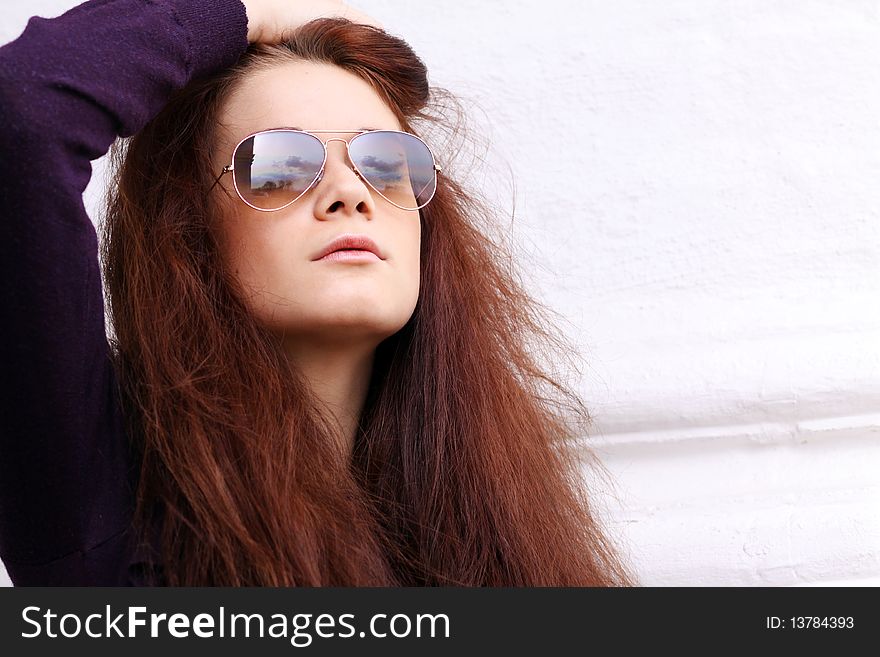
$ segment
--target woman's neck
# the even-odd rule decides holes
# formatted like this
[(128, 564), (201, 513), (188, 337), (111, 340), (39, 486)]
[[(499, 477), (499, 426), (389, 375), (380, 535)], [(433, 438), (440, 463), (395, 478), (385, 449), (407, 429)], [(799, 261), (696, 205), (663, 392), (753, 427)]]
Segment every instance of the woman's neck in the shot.
[(330, 345), (308, 346), (299, 340), (295, 346), (287, 346), (286, 350), (293, 363), (309, 383), (317, 399), (329, 412), (331, 419), (336, 425), (332, 428), (337, 436), (346, 459), (350, 458), (361, 412), (367, 395), (375, 351), (375, 345), (348, 344), (340, 346)]

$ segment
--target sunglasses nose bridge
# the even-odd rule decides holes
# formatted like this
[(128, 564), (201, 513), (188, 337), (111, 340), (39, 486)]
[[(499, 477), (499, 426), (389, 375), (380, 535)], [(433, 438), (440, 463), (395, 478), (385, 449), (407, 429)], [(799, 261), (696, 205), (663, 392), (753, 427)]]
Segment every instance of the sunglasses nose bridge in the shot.
[(330, 154), (329, 143), (336, 141), (344, 143), (345, 155), (349, 168), (355, 173), (358, 178), (362, 179), (362, 176), (354, 164), (349, 149), (349, 140), (341, 138), (335, 137), (334, 138), (330, 138), (323, 142), (325, 147), (326, 156), (325, 163), (314, 184), (317, 185), (321, 180), (323, 178), (326, 167), (326, 161), (329, 160)]
[(341, 141), (345, 146), (345, 156), (348, 160), (350, 164), (349, 167), (357, 177), (363, 180), (363, 176), (361, 176), (361, 172), (357, 170), (351, 158), (351, 154), (348, 149), (348, 140), (340, 137), (331, 137), (331, 138), (323, 142), (326, 155), (323, 165), (318, 173), (318, 176), (312, 184), (310, 188), (315, 187), (324, 179), (324, 173), (327, 169), (327, 162), (330, 158), (330, 149), (328, 145), (331, 141)]

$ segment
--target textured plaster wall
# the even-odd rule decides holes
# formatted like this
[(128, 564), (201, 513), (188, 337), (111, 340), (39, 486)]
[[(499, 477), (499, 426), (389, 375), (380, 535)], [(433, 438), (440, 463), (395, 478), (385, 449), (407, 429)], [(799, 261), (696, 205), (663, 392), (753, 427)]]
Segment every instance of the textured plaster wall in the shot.
[[(613, 2), (493, 0), (459, 4), (372, 0), (354, 2), (411, 43), (428, 65), (432, 82), (458, 93), (472, 117), (472, 129), (488, 143), (481, 165), (459, 167), (507, 213), (501, 228), (513, 241), (530, 287), (554, 309), (584, 362), (576, 383), (595, 416), (595, 427), (584, 443), (594, 446), (617, 484), (614, 489), (592, 480), (597, 500), (645, 585), (880, 584), (880, 100), (880, 4), (874, 1), (617, 0)], [(61, 0), (36, 0), (28, 6), (4, 3), (0, 9), (0, 41), (17, 37), (30, 14), (54, 15), (78, 3)], [(97, 212), (102, 170), (100, 161), (85, 200)]]

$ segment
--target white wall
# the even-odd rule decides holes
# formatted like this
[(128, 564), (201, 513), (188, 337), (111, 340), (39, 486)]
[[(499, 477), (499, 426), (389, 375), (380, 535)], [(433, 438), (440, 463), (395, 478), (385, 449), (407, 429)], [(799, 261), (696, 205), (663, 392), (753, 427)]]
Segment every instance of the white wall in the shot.
[[(616, 481), (616, 491), (595, 484), (598, 498), (646, 585), (880, 584), (880, 154), (880, 5), (872, 0), (775, 1), (669, 0), (542, 1), (488, 0), (457, 5), (389, 0), (354, 1), (410, 42), (428, 64), (432, 81), (460, 94), (472, 108), (475, 128), (491, 142), (486, 165), (473, 175), (508, 212), (512, 204), (508, 165), (517, 185), (513, 236), (535, 292), (565, 317), (564, 327), (585, 360), (579, 387), (597, 420), (590, 439)], [(55, 15), (77, 2), (36, 0), (31, 6), (0, 7), (0, 41), (16, 37), (31, 14)], [(88, 207), (97, 208), (100, 180), (87, 191)]]

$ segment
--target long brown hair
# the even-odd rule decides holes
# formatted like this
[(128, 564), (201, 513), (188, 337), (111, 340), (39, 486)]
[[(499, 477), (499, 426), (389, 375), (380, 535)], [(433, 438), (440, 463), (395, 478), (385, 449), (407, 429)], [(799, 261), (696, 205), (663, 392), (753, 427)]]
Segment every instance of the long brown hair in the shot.
[(301, 27), (283, 45), (251, 45), (235, 67), (194, 82), (176, 94), (142, 131), (114, 148), (115, 178), (109, 188), (101, 251), (112, 329), (111, 341), (132, 440), (141, 464), (134, 523), (146, 545), (154, 534), (162, 546), (152, 573), (155, 583), (174, 585), (358, 586), (404, 585), (523, 586), (625, 585), (634, 583), (588, 501), (573, 444), (590, 419), (578, 396), (555, 379), (542, 359), (567, 348), (542, 306), (519, 284), (508, 250), (476, 227), (490, 214), (487, 205), (446, 174), (432, 202), (422, 210), (421, 288), (417, 306), (406, 326), (377, 346), (371, 380), (350, 463), (340, 459), (326, 420), (302, 376), (290, 364), (276, 339), (250, 314), (217, 252), (217, 202), (206, 192), (217, 174), (210, 160), (221, 103), (247, 73), (297, 58), (332, 63), (365, 78), (400, 118), (404, 130), (442, 125), (444, 91), (429, 86), (425, 66), (405, 42), (375, 28), (324, 18)]

